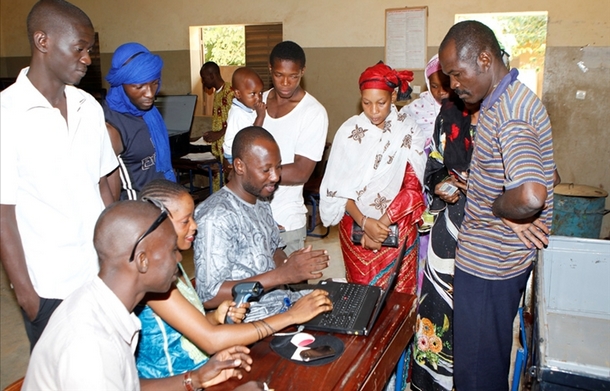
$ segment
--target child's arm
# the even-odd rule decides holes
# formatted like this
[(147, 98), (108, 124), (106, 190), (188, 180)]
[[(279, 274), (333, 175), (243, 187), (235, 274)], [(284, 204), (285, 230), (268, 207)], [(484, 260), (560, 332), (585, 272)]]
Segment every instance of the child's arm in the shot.
[(261, 101), (260, 101), (255, 104), (254, 108), (257, 114), (257, 116), (253, 124), (255, 126), (262, 126), (263, 124), (266, 113), (266, 103)]

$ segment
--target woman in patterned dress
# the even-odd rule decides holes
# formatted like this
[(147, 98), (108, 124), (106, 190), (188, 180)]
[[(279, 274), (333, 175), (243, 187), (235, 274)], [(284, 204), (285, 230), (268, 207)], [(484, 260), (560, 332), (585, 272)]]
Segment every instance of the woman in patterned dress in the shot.
[[(425, 184), (434, 193), (430, 211), (437, 214), (434, 224), (431, 230), (424, 267), (416, 329), (411, 389), (425, 391), (451, 391), (453, 387), (453, 283), (454, 261), (457, 244), (457, 234), (463, 218), (466, 199), (466, 183), (473, 147), (473, 143), (478, 115), (478, 106), (466, 105), (456, 96), (452, 95), (443, 101), (440, 113), (436, 121), (432, 147), (426, 169)], [(451, 194), (440, 189), (445, 182), (454, 185), (458, 190)]]
[[(320, 190), (320, 215), (325, 226), (339, 224), (340, 240), (348, 281), (379, 286), (386, 289), (389, 273), (402, 245), (406, 242), (407, 251), (400, 270), (395, 289), (399, 291), (414, 294), (416, 286), (417, 244), (417, 225), (425, 208), (422, 192), (422, 183), (425, 166), (424, 137), (414, 120), (405, 114), (399, 114), (394, 104), (397, 98), (404, 99), (411, 93), (408, 82), (413, 79), (411, 71), (396, 71), (381, 62), (364, 70), (359, 81), (363, 113), (347, 120), (336, 133)], [(382, 242), (388, 237), (390, 224), (398, 224), (398, 248), (382, 246)], [(365, 231), (360, 244), (352, 243), (351, 236), (354, 222)]]

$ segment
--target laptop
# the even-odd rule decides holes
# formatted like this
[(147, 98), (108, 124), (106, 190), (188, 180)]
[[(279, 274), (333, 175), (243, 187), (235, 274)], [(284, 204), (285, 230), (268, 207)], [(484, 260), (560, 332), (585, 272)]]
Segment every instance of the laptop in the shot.
[(189, 153), (190, 149), (190, 143), (191, 128), (197, 99), (197, 95), (169, 95), (165, 96), (158, 96), (155, 101), (155, 105), (159, 111), (167, 127), (172, 159), (178, 158)]
[(402, 246), (390, 272), (387, 289), (383, 290), (379, 287), (353, 283), (344, 283), (329, 281), (321, 281), (316, 285), (310, 287), (317, 289), (323, 289), (329, 291), (329, 297), (333, 304), (333, 311), (320, 314), (308, 322), (303, 324), (304, 328), (313, 330), (358, 335), (368, 335), (371, 331), (374, 324), (396, 280), (405, 253), (406, 241)]

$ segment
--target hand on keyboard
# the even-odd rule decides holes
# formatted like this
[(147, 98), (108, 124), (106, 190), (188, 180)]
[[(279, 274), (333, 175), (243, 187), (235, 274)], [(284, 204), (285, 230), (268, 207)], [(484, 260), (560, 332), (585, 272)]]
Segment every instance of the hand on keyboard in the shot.
[(291, 324), (302, 324), (312, 319), (319, 314), (323, 312), (331, 311), (333, 307), (331, 302), (328, 297), (328, 292), (325, 290), (317, 289), (301, 298), (286, 312), (292, 316)]

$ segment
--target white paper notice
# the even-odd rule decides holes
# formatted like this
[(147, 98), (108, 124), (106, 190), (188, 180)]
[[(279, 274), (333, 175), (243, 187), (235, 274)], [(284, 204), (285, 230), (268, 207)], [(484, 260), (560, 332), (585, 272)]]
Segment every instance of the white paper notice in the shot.
[(386, 10), (386, 46), (385, 63), (395, 69), (424, 69), (427, 62), (427, 7), (410, 9), (406, 8), (402, 9), (392, 9)]

